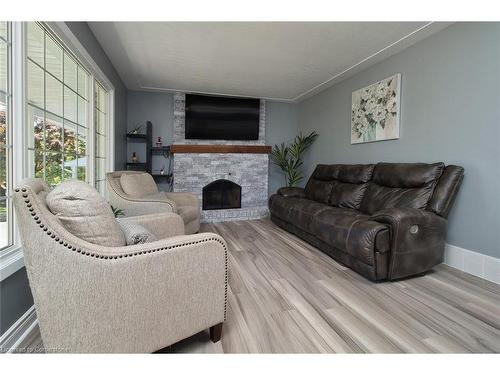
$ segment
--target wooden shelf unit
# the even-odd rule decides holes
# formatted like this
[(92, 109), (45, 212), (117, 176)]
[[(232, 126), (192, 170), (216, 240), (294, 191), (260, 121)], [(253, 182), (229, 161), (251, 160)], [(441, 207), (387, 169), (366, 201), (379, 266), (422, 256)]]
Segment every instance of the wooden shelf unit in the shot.
[(128, 134), (125, 136), (129, 139), (146, 140), (147, 140), (147, 134)]
[(152, 142), (152, 124), (150, 121), (146, 121), (146, 134), (126, 134), (127, 141), (138, 143), (136, 142), (144, 143), (146, 148), (146, 161), (134, 163), (135, 162), (126, 162), (126, 170), (133, 170), (144, 171), (151, 174), (152, 168), (152, 154), (151, 150)]

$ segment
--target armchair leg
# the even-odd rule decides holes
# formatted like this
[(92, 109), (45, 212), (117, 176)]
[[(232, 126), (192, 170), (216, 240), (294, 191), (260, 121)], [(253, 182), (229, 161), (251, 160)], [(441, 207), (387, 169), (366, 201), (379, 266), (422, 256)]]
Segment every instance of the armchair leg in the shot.
[(210, 337), (211, 341), (215, 343), (221, 340), (223, 323), (220, 323), (216, 325), (211, 327), (210, 328)]

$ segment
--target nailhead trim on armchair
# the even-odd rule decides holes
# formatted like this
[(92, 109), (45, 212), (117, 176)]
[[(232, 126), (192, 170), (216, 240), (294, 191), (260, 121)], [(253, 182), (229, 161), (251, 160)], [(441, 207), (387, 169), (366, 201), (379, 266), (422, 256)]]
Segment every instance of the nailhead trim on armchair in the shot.
[(32, 206), (27, 188), (15, 188), (16, 193), (22, 192), (22, 197), (25, 198), (24, 202), (34, 220), (45, 233), (57, 242), (77, 253), (97, 259), (112, 260), (136, 256), (142, 255), (154, 252), (162, 251), (189, 246), (191, 245), (213, 241), (221, 244), (224, 250), (225, 264), (225, 294), (224, 317), (224, 322), (227, 317), (228, 289), (228, 251), (226, 246), (223, 242), (216, 238), (209, 238), (190, 242), (182, 244), (169, 246), (151, 250), (135, 252), (136, 253), (111, 256), (99, 255), (82, 248), (78, 248), (62, 240), (40, 220)]

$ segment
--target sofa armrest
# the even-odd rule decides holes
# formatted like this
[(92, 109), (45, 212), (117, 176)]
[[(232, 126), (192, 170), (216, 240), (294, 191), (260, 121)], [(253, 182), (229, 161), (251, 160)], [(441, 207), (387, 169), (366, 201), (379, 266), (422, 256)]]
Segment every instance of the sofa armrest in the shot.
[(145, 215), (121, 218), (120, 222), (130, 222), (141, 225), (154, 235), (159, 239), (163, 239), (175, 236), (185, 235), (183, 219), (178, 214), (172, 213), (157, 213), (155, 214)]
[(278, 189), (277, 193), (282, 196), (287, 197), (304, 198), (305, 196), (305, 192), (303, 188), (297, 187), (283, 187), (279, 189)]
[(392, 208), (382, 210), (371, 216), (369, 220), (378, 222), (388, 224), (390, 228), (391, 238), (391, 249), (388, 278), (391, 279), (396, 279), (421, 273), (429, 270), (434, 266), (442, 262), (444, 257), (444, 252), (447, 220), (431, 212), (419, 209), (407, 208)]

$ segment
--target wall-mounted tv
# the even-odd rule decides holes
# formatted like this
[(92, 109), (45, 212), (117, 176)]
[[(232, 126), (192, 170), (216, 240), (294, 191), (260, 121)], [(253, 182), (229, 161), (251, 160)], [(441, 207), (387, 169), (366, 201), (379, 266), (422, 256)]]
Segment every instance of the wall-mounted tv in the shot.
[(260, 103), (260, 99), (253, 99), (186, 94), (185, 113), (185, 139), (214, 140), (258, 140), (259, 136), (259, 123)]

